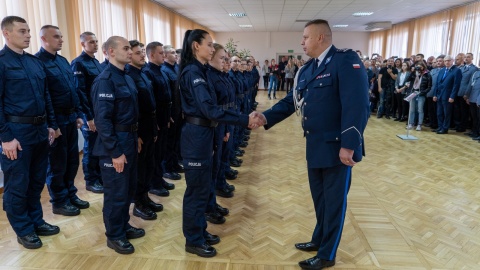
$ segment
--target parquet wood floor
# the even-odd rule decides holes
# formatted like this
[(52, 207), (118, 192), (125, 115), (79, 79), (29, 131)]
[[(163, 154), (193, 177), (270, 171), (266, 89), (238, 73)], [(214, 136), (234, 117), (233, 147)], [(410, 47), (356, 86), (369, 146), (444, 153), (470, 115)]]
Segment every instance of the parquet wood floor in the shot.
[[(213, 258), (206, 259), (185, 253), (181, 224), (181, 205), (185, 184), (184, 180), (174, 181), (176, 187), (167, 198), (151, 197), (164, 204), (165, 208), (156, 221), (144, 221), (132, 216), (131, 223), (146, 230), (148, 236), (132, 241), (136, 248), (134, 255), (119, 255), (107, 247), (102, 219), (102, 196), (85, 191), (81, 170), (76, 181), (80, 197), (91, 202), (91, 207), (75, 218), (52, 215), (47, 189), (42, 194), (45, 220), (61, 227), (61, 234), (42, 238), (45, 247), (37, 250), (27, 250), (19, 245), (3, 211), (0, 212), (0, 269), (178, 269), (281, 270), (299, 269), (297, 262), (315, 255), (295, 250), (294, 243), (309, 240), (315, 221), (306, 172), (305, 147), (299, 117), (293, 116), (267, 132), (263, 129), (253, 130), (238, 180), (229, 181), (236, 186), (235, 197), (229, 199), (219, 198), (220, 205), (230, 208), (231, 213), (223, 225), (209, 225), (210, 232), (221, 236), (222, 241), (216, 247), (219, 254)], [(365, 134), (367, 157), (354, 168), (345, 226), (334, 269), (480, 269), (480, 181), (478, 165), (480, 144), (461, 134), (437, 135), (428, 131), (412, 131), (419, 141), (402, 141), (395, 134), (405, 134), (404, 123), (371, 117)], [(273, 105), (277, 100), (267, 100), (265, 91), (259, 91), (259, 112)], [(276, 96), (284, 96), (283, 91)]]

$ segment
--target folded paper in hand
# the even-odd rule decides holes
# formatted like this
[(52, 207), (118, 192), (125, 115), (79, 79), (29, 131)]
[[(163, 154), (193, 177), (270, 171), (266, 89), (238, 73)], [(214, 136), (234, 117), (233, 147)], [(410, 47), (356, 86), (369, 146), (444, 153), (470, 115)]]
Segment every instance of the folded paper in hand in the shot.
[(415, 98), (418, 94), (418, 92), (412, 92), (412, 93), (403, 99), (408, 102), (409, 102)]

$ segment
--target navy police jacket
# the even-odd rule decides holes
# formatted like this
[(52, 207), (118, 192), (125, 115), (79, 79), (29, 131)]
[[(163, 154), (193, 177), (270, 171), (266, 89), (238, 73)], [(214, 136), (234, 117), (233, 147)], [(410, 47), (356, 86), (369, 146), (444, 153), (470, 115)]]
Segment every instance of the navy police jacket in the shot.
[(177, 118), (177, 121), (181, 116), (181, 101), (180, 92), (178, 88), (178, 76), (176, 68), (177, 64), (173, 65), (169, 64), (168, 62), (164, 62), (161, 67), (161, 70), (167, 75), (170, 87), (171, 92), (172, 106), (171, 110), (172, 116), (172, 118)]
[[(332, 46), (318, 68), (314, 67), (316, 61), (310, 61), (299, 70), (296, 90), (304, 98), (303, 107), (302, 123), (306, 140), (306, 156), (308, 168), (324, 168), (336, 166), (342, 164), (339, 158), (340, 147), (354, 150), (353, 160), (359, 162), (364, 154), (364, 144), (363, 134), (369, 114), (368, 81), (364, 66), (356, 53), (351, 50), (339, 50)], [(295, 111), (293, 99), (293, 90), (286, 96), (270, 109), (264, 112), (267, 121), (266, 130), (289, 116)]]
[[(185, 115), (209, 120), (227, 124), (232, 124), (244, 126), (248, 126), (249, 119), (248, 115), (242, 115), (233, 110), (226, 110), (218, 105), (215, 90), (208, 86), (206, 73), (207, 67), (201, 64), (198, 60), (194, 60), (194, 62), (189, 64), (183, 69), (179, 82), (182, 100), (182, 107)], [(200, 126), (186, 123), (182, 131), (181, 141), (182, 149), (182, 157), (186, 158), (207, 159), (212, 156), (214, 133), (214, 128), (210, 127)]]
[(126, 74), (124, 70), (119, 69), (110, 63), (107, 67), (95, 80), (92, 87), (91, 98), (95, 115), (95, 123), (98, 135), (94, 148), (93, 154), (99, 156), (108, 156), (112, 158), (117, 158), (123, 154), (127, 155), (136, 154), (137, 139), (136, 134), (129, 132), (117, 132), (114, 125), (122, 125), (129, 126), (137, 124), (139, 112), (137, 100), (137, 93), (134, 81), (131, 77)]
[[(42, 61), (35, 56), (27, 53), (19, 54), (13, 51), (5, 45), (4, 49), (0, 50), (0, 138), (2, 142), (9, 142), (16, 138), (22, 145), (28, 145), (37, 143), (46, 140), (48, 136), (47, 126), (54, 129), (58, 128), (55, 118), (51, 101), (48, 89), (45, 67)], [(5, 116), (13, 116), (34, 117), (46, 115), (46, 124), (37, 125), (8, 122)]]
[[(42, 47), (35, 55), (44, 62), (48, 85), (48, 88), (55, 113), (57, 124), (64, 125), (75, 122), (77, 118), (82, 118), (82, 112), (78, 95), (75, 85), (73, 73), (66, 58), (58, 54), (51, 54)], [(70, 109), (72, 112), (66, 114)]]
[(126, 67), (127, 74), (134, 80), (137, 91), (139, 112), (138, 125), (138, 136), (144, 140), (153, 140), (153, 138), (157, 136), (157, 134), (156, 109), (155, 99), (153, 93), (153, 87), (150, 80), (147, 77), (141, 70), (133, 66), (127, 64)]
[(171, 114), (171, 92), (169, 83), (169, 79), (165, 73), (161, 71), (161, 67), (153, 63), (149, 62), (145, 66), (142, 71), (146, 74), (148, 78), (152, 83), (153, 87), (153, 91), (155, 98), (156, 103), (157, 121), (159, 128), (166, 128), (170, 120)]
[(104, 69), (96, 58), (89, 55), (83, 51), (80, 55), (71, 62), (71, 67), (74, 73), (74, 77), (76, 86), (79, 91), (83, 95), (79, 95), (80, 100), (83, 111), (88, 122), (94, 118), (91, 97), (91, 88), (93, 83), (96, 78)]

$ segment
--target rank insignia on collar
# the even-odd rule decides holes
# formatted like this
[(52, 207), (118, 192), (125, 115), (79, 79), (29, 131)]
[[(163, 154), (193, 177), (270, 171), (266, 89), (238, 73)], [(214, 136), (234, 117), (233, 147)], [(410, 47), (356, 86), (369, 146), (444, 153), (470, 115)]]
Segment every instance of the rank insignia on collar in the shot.
[(325, 62), (325, 65), (329, 63), (331, 59), (331, 56), (327, 58)]

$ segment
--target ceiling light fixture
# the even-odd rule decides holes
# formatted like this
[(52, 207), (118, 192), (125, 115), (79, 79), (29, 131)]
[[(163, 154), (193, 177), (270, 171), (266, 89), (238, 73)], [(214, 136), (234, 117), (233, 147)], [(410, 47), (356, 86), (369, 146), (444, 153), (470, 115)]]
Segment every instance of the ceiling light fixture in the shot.
[(251, 28), (254, 26), (250, 25), (239, 25), (239, 27), (244, 28)]
[(333, 28), (345, 28), (349, 26), (347, 25), (342, 25), (338, 24), (340, 25), (333, 25)]
[(369, 16), (373, 14), (373, 12), (355, 12), (357, 13), (353, 13), (352, 15), (358, 17), (360, 17)]
[(229, 16), (234, 17), (244, 17), (248, 15), (245, 13), (229, 13)]

